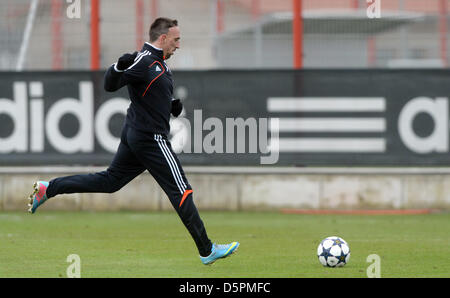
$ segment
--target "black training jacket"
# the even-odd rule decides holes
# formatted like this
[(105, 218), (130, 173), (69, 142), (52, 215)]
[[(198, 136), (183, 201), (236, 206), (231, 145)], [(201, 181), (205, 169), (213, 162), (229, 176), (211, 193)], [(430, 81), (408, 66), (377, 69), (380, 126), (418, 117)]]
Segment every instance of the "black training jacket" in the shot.
[(154, 47), (150, 43), (145, 43), (141, 51), (138, 53), (134, 62), (130, 67), (123, 71), (118, 70), (115, 63), (110, 67), (105, 74), (104, 85), (105, 90), (111, 92), (115, 91), (126, 85), (127, 85), (131, 103), (127, 111), (126, 123), (137, 130), (147, 133), (160, 134), (168, 136), (170, 129), (169, 123), (171, 108), (173, 97), (173, 84), (172, 73), (164, 60), (163, 51)]

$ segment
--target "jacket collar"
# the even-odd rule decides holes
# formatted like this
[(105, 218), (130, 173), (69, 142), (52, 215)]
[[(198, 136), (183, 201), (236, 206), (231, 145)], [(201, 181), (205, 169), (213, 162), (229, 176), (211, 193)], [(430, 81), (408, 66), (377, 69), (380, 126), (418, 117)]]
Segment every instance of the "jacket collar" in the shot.
[(165, 60), (164, 57), (165, 59), (164, 55), (163, 50), (157, 47), (156, 47), (148, 42), (145, 42), (144, 47), (143, 45), (142, 51), (147, 50), (149, 50), (152, 54), (156, 54), (155, 55), (163, 60)]

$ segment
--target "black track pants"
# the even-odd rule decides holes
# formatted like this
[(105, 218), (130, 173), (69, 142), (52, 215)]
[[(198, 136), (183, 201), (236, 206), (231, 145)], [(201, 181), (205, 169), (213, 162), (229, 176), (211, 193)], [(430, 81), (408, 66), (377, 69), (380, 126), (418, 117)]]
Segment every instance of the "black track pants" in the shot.
[(207, 235), (206, 230), (193, 201), (193, 194), (177, 156), (173, 153), (170, 143), (165, 136), (156, 134), (145, 134), (125, 125), (122, 131), (121, 140), (118, 150), (110, 166), (104, 171), (91, 174), (69, 176), (56, 178), (50, 181), (47, 193), (48, 198), (61, 194), (76, 193), (111, 193), (117, 191), (145, 170), (148, 170), (167, 195), (171, 203), (194, 240), (201, 256), (206, 256), (210, 253), (212, 244)]

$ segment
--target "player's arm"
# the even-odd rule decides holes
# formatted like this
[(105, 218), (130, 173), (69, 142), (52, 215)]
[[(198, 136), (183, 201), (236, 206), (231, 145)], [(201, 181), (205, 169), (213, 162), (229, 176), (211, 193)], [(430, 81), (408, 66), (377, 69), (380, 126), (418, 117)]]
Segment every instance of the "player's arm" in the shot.
[(109, 67), (105, 74), (104, 81), (104, 89), (109, 92), (113, 92), (117, 90), (126, 85), (123, 79), (122, 78), (122, 72), (124, 71), (121, 71), (116, 68), (116, 64), (113, 64), (113, 65)]
[(145, 69), (142, 65), (141, 60), (142, 54), (137, 59), (137, 51), (132, 54), (125, 54), (121, 56), (118, 60), (118, 62), (109, 67), (105, 74), (104, 85), (104, 89), (107, 91), (112, 92), (117, 90), (128, 84), (131, 84), (141, 82), (145, 80), (145, 76), (146, 74)]

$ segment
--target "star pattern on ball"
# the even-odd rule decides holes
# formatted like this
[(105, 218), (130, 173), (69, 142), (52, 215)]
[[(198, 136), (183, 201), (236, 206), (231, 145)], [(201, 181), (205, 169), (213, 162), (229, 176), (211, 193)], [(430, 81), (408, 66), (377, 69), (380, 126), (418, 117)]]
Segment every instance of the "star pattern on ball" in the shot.
[(334, 239), (333, 241), (333, 245), (339, 245), (339, 246), (344, 243), (339, 239)]
[(329, 267), (340, 267), (344, 266), (347, 262), (349, 258), (348, 258), (350, 254), (350, 250), (346, 241), (339, 237), (327, 237), (319, 244), (318, 253), (319, 260), (322, 265)]
[(339, 261), (341, 262), (345, 262), (346, 257), (346, 253), (345, 255), (344, 253), (341, 249), (341, 254), (342, 255), (338, 256)]
[(319, 255), (325, 257), (325, 259), (329, 258), (327, 257), (331, 255), (330, 252), (331, 247), (327, 249), (325, 248), (323, 248), (323, 250), (321, 254)]

